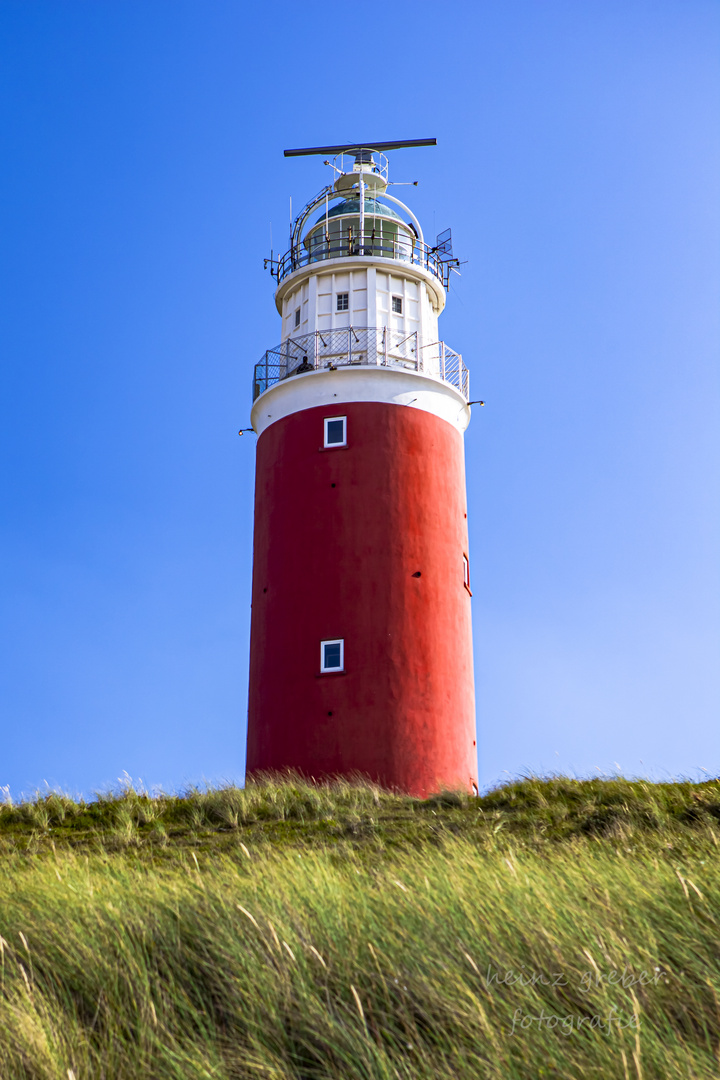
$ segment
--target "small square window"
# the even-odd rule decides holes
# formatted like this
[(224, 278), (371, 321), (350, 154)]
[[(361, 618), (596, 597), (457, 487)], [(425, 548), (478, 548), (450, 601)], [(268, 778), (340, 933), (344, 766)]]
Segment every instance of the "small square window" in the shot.
[(392, 298), (392, 313), (402, 314), (403, 310), (403, 302), (402, 297), (393, 295)]
[(347, 434), (347, 417), (333, 417), (324, 419), (324, 448), (330, 447), (345, 446), (347, 443), (346, 432)]
[(300, 308), (299, 308), (295, 310), (295, 315), (294, 324), (296, 328), (300, 325), (300, 314), (301, 316)]
[(343, 670), (344, 666), (344, 639), (335, 639), (331, 640), (326, 640), (321, 642), (321, 672), (338, 672)]
[(337, 293), (337, 300), (336, 311), (345, 311), (349, 310), (349, 293)]

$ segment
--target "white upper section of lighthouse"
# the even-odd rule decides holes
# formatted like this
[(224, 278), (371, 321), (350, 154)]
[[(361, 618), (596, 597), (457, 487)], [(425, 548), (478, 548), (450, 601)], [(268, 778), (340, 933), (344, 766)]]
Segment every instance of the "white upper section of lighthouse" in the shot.
[(334, 180), (306, 205), (293, 223), (289, 249), (283, 256), (265, 260), (277, 282), (275, 302), (282, 319), (281, 341), (255, 368), (254, 399), (269, 393), (276, 383), (294, 377), (344, 369), (347, 365), (380, 368), (390, 367), (442, 382), (456, 391), (463, 408), (469, 399), (469, 376), (460, 356), (438, 339), (438, 317), (445, 306), (448, 277), (458, 262), (452, 256), (448, 233), (431, 246), (425, 241), (420, 221), (404, 203), (388, 193), (388, 164), (385, 155), (375, 150), (362, 148), (338, 154), (331, 163)]

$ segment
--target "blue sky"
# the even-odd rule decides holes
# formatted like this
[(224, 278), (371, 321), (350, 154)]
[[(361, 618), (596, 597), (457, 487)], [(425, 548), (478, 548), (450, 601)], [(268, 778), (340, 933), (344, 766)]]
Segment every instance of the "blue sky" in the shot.
[(469, 364), (473, 396), (486, 399), (466, 437), (481, 787), (529, 770), (583, 775), (616, 770), (659, 778), (720, 773), (718, 520), (720, 284), (720, 8), (714, 0), (497, 0), (469, 3), (390, 2), (374, 7), (279, 3), (261, 6), (216, 0), (5, 0), (0, 9), (2, 178), (0, 626), (0, 782), (17, 794), (48, 784), (87, 793), (113, 785), (124, 772), (152, 787), (243, 779), (246, 717), (254, 439), (236, 435), (249, 421), (251, 365), (281, 336), (263, 257), (287, 237), (289, 196), (296, 210), (327, 182), (318, 159), (283, 160), (284, 147), (370, 139), (437, 136), (437, 148), (393, 153), (392, 179), (421, 182), (406, 195), (429, 235), (451, 226), (462, 268), (441, 321), (442, 336)]

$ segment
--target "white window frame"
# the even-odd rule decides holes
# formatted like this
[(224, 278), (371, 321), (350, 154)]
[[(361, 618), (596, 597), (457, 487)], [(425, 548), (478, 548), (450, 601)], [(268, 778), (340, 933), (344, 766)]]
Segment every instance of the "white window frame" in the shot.
[[(338, 673), (344, 671), (344, 639), (326, 639), (321, 641), (320, 646), (320, 667), (321, 673)], [(325, 647), (328, 645), (340, 645), (340, 666), (327, 667), (325, 664)]]
[[(324, 418), (324, 441), (323, 439), (324, 448), (335, 448), (347, 445), (347, 416), (334, 416)], [(328, 442), (328, 428), (329, 422), (342, 421), (343, 425), (343, 438), (342, 442)]]
[[(336, 295), (336, 312), (342, 312), (349, 311), (349, 292), (337, 292)], [(340, 301), (342, 297), (345, 301), (344, 306), (340, 307)]]
[[(391, 297), (391, 314), (402, 315), (403, 313), (403, 297), (399, 295), (393, 294)], [(396, 302), (399, 303), (399, 311), (395, 306)]]

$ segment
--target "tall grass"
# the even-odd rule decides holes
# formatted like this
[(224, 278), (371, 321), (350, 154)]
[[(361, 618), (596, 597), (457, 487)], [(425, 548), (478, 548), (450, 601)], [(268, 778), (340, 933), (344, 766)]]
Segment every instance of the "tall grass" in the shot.
[[(720, 1075), (720, 874), (715, 843), (717, 792), (711, 785), (635, 790), (623, 780), (580, 790), (560, 780), (513, 785), (477, 801), (449, 793), (422, 803), (357, 785), (318, 786), (270, 781), (244, 793), (196, 792), (165, 804), (128, 791), (98, 803), (49, 808), (44, 825), (28, 806), (4, 806), (0, 818), (6, 853), (0, 860), (0, 1077), (4, 1080), (269, 1077), (275, 1080), (464, 1080), (553, 1077), (568, 1080), (702, 1080)], [(117, 840), (117, 829), (135, 828), (135, 839)], [(82, 844), (68, 837), (77, 825)], [(161, 824), (166, 839), (151, 838)]]
[(654, 850), (697, 851), (720, 844), (720, 781), (657, 784), (620, 778), (588, 780), (530, 778), (498, 788), (479, 799), (448, 791), (423, 801), (382, 789), (369, 783), (341, 781), (319, 785), (291, 776), (266, 778), (242, 788), (191, 789), (181, 796), (136, 791), (129, 783), (87, 802), (53, 792), (41, 793), (16, 805), (9, 799), (0, 804), (0, 853), (53, 850), (60, 846), (99, 852), (132, 848), (160, 855), (166, 847), (171, 859), (183, 845), (233, 852), (240, 834), (248, 841), (274, 844), (351, 842), (356, 847), (388, 848), (432, 842), (449, 833), (463, 835), (493, 850), (505, 844), (540, 848), (548, 844), (594, 838), (616, 845)]

